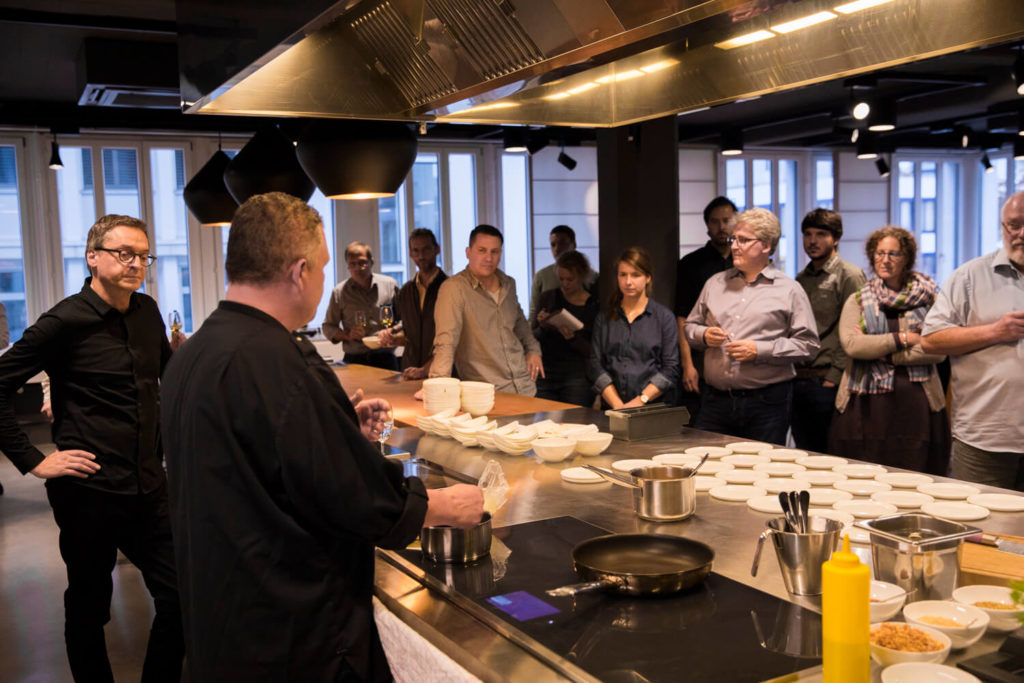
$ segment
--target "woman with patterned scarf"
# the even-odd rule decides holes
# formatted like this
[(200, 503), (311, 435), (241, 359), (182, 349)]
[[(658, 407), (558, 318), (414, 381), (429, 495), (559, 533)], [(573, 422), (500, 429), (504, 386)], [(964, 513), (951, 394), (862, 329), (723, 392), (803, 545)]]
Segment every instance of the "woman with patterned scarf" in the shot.
[(830, 450), (837, 455), (942, 476), (947, 474), (951, 440), (943, 393), (935, 364), (944, 360), (944, 356), (927, 354), (922, 350), (920, 333), (925, 316), (934, 302), (937, 288), (931, 277), (913, 270), (917, 247), (913, 234), (899, 227), (887, 226), (873, 232), (866, 243), (866, 251), (876, 276), (845, 302), (839, 325), (840, 341), (850, 360), (842, 378), (836, 400), (837, 413), (830, 427)]

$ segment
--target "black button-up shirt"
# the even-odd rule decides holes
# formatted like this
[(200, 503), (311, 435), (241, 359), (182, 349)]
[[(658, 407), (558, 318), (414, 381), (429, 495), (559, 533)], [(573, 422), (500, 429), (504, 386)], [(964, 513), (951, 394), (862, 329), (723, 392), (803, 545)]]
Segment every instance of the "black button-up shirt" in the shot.
[(159, 428), (159, 377), (171, 354), (161, 314), (155, 301), (145, 294), (132, 293), (127, 311), (122, 313), (108, 304), (91, 288), (89, 277), (79, 293), (66, 298), (42, 315), (0, 359), (0, 448), (23, 473), (31, 471), (45, 458), (16, 423), (12, 396), (27, 380), (42, 370), (50, 375), (53, 419), (52, 437), (59, 450), (80, 449), (93, 453), (102, 469), (86, 478), (62, 478), (87, 487), (127, 495), (155, 490), (166, 480), (161, 463)]
[(402, 548), (417, 536), (427, 510), (427, 495), (420, 479), (404, 477), (401, 465), (385, 459), (361, 433), (352, 406), (338, 380), (308, 340), (291, 335), (278, 321), (253, 307), (225, 300), (173, 357), (166, 371), (162, 405), (175, 548), (186, 637), (187, 660), (191, 681), (336, 681), (346, 662), (364, 681), (391, 678), (374, 624), (372, 602), (375, 546)]
[(675, 316), (686, 318), (696, 303), (705, 284), (712, 276), (733, 266), (731, 251), (724, 259), (710, 241), (702, 247), (685, 255), (677, 264), (677, 274), (675, 308)]

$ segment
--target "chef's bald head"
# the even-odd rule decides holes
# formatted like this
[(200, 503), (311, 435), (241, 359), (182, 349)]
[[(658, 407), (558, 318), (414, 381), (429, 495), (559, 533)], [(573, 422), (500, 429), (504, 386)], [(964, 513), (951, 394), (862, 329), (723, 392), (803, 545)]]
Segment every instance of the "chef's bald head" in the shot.
[(320, 244), (322, 229), (322, 220), (318, 212), (303, 201), (285, 193), (273, 192), (250, 197), (236, 212), (231, 223), (225, 266), (229, 282), (262, 285), (272, 284), (284, 276), (289, 266), (300, 259), (313, 260)]

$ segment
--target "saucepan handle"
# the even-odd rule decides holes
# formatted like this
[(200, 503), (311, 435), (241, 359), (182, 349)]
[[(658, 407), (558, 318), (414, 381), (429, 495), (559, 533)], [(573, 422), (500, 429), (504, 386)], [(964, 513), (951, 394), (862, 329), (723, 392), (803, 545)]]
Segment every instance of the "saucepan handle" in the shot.
[(586, 464), (582, 467), (598, 474), (605, 479), (611, 482), (625, 487), (635, 489), (640, 487), (633, 482), (632, 477), (624, 476), (612, 471)]
[(767, 528), (759, 536), (756, 547), (751, 569), (751, 576), (756, 576), (758, 569), (760, 557), (764, 543), (774, 531), (773, 529)]
[(611, 581), (594, 581), (567, 585), (545, 591), (548, 595), (554, 597), (573, 597), (577, 595), (615, 586), (615, 582)]

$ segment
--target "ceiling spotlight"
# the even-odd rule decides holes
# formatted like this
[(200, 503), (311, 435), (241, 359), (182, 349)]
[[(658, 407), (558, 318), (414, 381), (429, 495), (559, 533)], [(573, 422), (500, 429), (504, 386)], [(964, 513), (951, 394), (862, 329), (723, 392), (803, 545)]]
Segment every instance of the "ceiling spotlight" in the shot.
[(969, 147), (974, 136), (974, 132), (970, 127), (962, 125), (956, 125), (953, 130), (954, 135), (957, 139), (962, 149)]
[(733, 156), (743, 154), (743, 135), (741, 130), (731, 129), (722, 133), (720, 138), (721, 152), (723, 156)]
[(59, 170), (64, 168), (59, 152), (59, 145), (56, 139), (55, 133), (53, 133), (53, 137), (51, 143), (51, 156), (48, 165), (50, 169)]
[(857, 143), (856, 150), (857, 159), (868, 160), (876, 159), (878, 156), (878, 142), (876, 136), (865, 133), (861, 135)]
[(896, 109), (895, 102), (888, 100), (884, 100), (878, 99), (870, 109), (867, 120), (868, 126), (868, 130), (875, 132), (881, 132), (890, 131), (894, 129), (896, 125)]
[(418, 135), (422, 136), (426, 135), (428, 130), (427, 123), (426, 121), (420, 121), (418, 127)]
[(543, 130), (539, 130), (537, 131), (532, 131), (528, 134), (527, 139), (526, 148), (530, 155), (534, 155), (549, 144), (549, 139), (547, 133)]
[(884, 158), (878, 157), (875, 161), (876, 167), (880, 176), (884, 178), (890, 175), (891, 170), (889, 165)]
[(995, 170), (987, 153), (986, 153), (981, 157), (980, 162), (984, 169), (984, 173), (991, 173)]
[(863, 120), (867, 118), (871, 111), (871, 104), (865, 99), (862, 98), (857, 100), (852, 108), (852, 114), (855, 119), (859, 120)]
[(850, 142), (855, 144), (858, 140), (860, 135), (860, 129), (854, 128), (851, 133), (850, 138)]
[(1014, 68), (1014, 72), (1016, 84), (1016, 90), (1019, 95), (1024, 95), (1024, 49), (1018, 50), (1018, 56), (1015, 62)]
[(564, 151), (564, 146), (557, 157), (557, 162), (564, 166), (567, 170), (571, 171), (575, 169), (578, 162)]
[(503, 144), (505, 152), (516, 153), (527, 151), (527, 131), (523, 128), (516, 127), (503, 130)]

